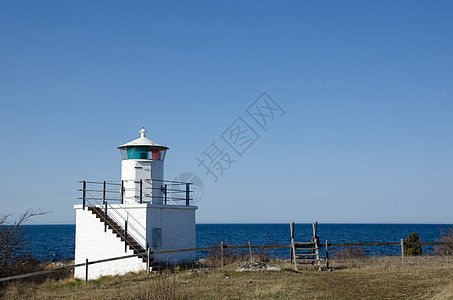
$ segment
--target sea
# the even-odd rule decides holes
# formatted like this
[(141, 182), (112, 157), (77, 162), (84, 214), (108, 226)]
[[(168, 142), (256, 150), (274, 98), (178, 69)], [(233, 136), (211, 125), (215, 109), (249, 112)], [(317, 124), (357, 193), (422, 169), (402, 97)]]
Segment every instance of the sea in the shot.
[[(322, 243), (327, 240), (331, 243), (398, 242), (413, 232), (417, 232), (422, 242), (440, 241), (442, 232), (447, 233), (453, 225), (449, 224), (325, 224), (319, 223), (318, 228), (318, 237)], [(196, 224), (197, 247), (218, 245), (222, 242), (228, 245), (272, 245), (290, 245), (290, 224)], [(73, 260), (75, 253), (75, 225), (24, 225), (25, 232), (24, 236), (31, 244), (23, 251), (31, 254), (37, 259), (44, 262), (51, 261)], [(374, 247), (361, 247), (367, 255), (400, 255), (400, 246), (372, 246)], [(312, 224), (295, 224), (295, 241), (310, 241), (313, 235), (312, 230)], [(280, 249), (269, 250), (269, 256), (288, 258), (290, 254), (289, 249)], [(423, 246), (423, 252), (427, 254), (432, 253), (434, 249), (432, 246)], [(196, 255), (200, 258), (206, 255), (206, 251), (201, 251)]]

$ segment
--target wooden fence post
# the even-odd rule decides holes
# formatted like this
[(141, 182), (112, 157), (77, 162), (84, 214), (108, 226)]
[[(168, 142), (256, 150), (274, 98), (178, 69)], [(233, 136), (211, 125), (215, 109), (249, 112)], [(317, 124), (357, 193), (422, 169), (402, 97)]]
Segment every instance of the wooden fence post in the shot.
[(221, 266), (222, 270), (224, 267), (224, 255), (223, 244), (223, 240), (221, 243)]
[(86, 272), (85, 276), (86, 274), (85, 281), (85, 285), (87, 285), (88, 281), (88, 259), (86, 259)]
[(147, 275), (149, 278), (150, 268), (150, 251), (149, 244), (150, 243), (146, 242), (147, 254)]
[(326, 249), (326, 267), (328, 270), (329, 266), (329, 260), (328, 262), (329, 257), (328, 242), (328, 241), (327, 239), (325, 243)]
[(290, 226), (291, 242), (291, 246), (292, 246), (291, 248), (290, 261), (292, 264), (293, 260), (293, 252), (294, 236), (294, 222), (292, 222), (291, 224), (290, 222)]
[(250, 262), (253, 263), (253, 258), (251, 246), (250, 241), (248, 242), (250, 257)]
[(404, 243), (403, 239), (401, 239), (401, 252), (402, 262), (402, 266), (404, 266)]

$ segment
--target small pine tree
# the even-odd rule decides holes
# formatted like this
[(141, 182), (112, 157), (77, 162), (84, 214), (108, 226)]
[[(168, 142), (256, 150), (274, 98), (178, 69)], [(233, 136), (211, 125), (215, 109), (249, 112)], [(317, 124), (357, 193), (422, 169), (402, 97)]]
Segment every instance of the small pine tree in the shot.
[[(408, 244), (404, 244), (404, 252), (406, 256), (414, 256), (421, 255), (422, 253), (422, 249), (421, 245)], [(411, 243), (420, 242), (418, 233), (414, 232), (410, 234), (409, 233), (408, 238), (404, 241), (407, 243)]]

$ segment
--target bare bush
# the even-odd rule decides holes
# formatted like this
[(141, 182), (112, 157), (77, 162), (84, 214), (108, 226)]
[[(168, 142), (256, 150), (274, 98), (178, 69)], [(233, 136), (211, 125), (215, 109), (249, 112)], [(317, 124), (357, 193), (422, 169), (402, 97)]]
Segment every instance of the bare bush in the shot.
[(441, 230), (441, 240), (442, 242), (450, 244), (451, 245), (438, 245), (434, 247), (434, 254), (438, 255), (447, 256), (452, 256), (453, 254), (453, 227), (450, 227), (446, 232)]
[[(250, 261), (250, 250), (248, 247), (244, 248), (228, 248), (226, 245), (223, 250), (223, 255), (224, 265), (233, 263), (238, 262)], [(203, 264), (207, 265), (211, 267), (221, 267), (221, 259), (222, 253), (219, 245), (217, 244), (204, 255)], [(272, 256), (271, 254), (272, 250), (268, 248), (252, 248), (252, 258), (254, 262), (264, 262), (266, 263), (271, 261)]]
[(253, 260), (256, 262), (264, 262), (266, 263), (271, 261), (271, 249), (269, 248), (255, 248), (257, 249), (253, 249)]
[(11, 224), (8, 220), (11, 215), (5, 215), (0, 218), (0, 265), (4, 266), (13, 262), (17, 261), (23, 254), (22, 249), (30, 244), (28, 240), (24, 238), (24, 229), (22, 225), (32, 217), (42, 215), (46, 213), (39, 211), (37, 212), (29, 209), (24, 214), (23, 212), (15, 222)]
[[(46, 214), (40, 211), (36, 212), (32, 210), (27, 210), (25, 213), (21, 214), (15, 222), (11, 223), (8, 220), (11, 215), (7, 215), (0, 217), (0, 278), (29, 273), (45, 270), (48, 266), (40, 262), (36, 259), (31, 254), (24, 251), (24, 248), (31, 243), (24, 237), (24, 229), (22, 225), (32, 217)], [(68, 269), (59, 271), (40, 276), (30, 277), (21, 281), (36, 282), (43, 282), (48, 279), (59, 279), (68, 277), (71, 273)], [(6, 286), (8, 282), (2, 282), (0, 285), (0, 289)]]
[(362, 247), (354, 246), (349, 246), (342, 248), (333, 250), (332, 252), (332, 256), (333, 258), (346, 259), (362, 259), (367, 257), (363, 248)]
[[(224, 265), (230, 264), (236, 262), (245, 261), (249, 259), (248, 249), (230, 248), (225, 247), (223, 250), (223, 259)], [(212, 267), (220, 267), (221, 265), (222, 253), (219, 245), (215, 245), (215, 247), (209, 250), (206, 255), (204, 260), (206, 264)]]

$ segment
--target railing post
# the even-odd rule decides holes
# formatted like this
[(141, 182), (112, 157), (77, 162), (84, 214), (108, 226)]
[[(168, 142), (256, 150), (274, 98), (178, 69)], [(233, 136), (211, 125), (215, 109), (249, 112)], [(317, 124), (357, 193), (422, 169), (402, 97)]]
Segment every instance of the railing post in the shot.
[(190, 205), (189, 200), (190, 202), (190, 183), (186, 183), (186, 206), (189, 206)]
[(85, 274), (86, 272), (85, 276), (86, 274), (85, 279), (85, 285), (87, 285), (88, 281), (88, 259), (86, 259), (86, 270)]
[(106, 181), (103, 181), (103, 204), (105, 203), (106, 199), (105, 200), (106, 196)]
[(167, 204), (167, 184), (165, 184), (164, 187), (164, 191), (165, 201), (164, 202), (166, 206)]
[(125, 220), (125, 232), (124, 230), (125, 234), (125, 252), (127, 252), (127, 248), (128, 242), (127, 244), (128, 235), (127, 237), (128, 222), (129, 221)]
[(142, 193), (143, 181), (144, 180), (140, 179), (140, 203), (142, 203)]
[(83, 181), (83, 210), (85, 210), (86, 202), (86, 181)]
[(124, 204), (124, 199), (123, 201), (124, 197), (124, 180), (121, 180), (121, 189), (120, 194), (121, 200), (121, 204)]
[(107, 229), (107, 201), (105, 201), (104, 216), (104, 230), (106, 233)]

